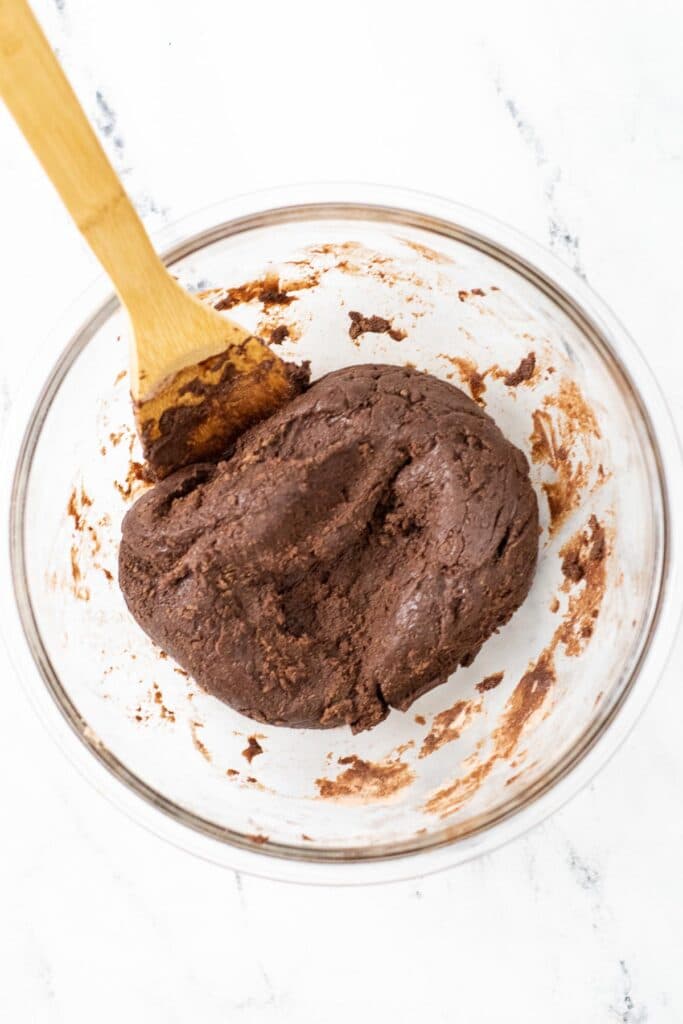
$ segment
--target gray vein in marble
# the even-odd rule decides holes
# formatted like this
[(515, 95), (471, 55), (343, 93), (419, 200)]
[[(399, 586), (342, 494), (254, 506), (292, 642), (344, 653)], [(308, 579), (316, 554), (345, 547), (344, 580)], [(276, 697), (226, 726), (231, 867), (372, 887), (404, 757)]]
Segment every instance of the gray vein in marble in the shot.
[(114, 110), (104, 96), (101, 90), (97, 89), (95, 95), (97, 107), (97, 114), (96, 125), (99, 131), (105, 138), (110, 140), (116, 153), (123, 158), (124, 150), (124, 142), (122, 136), (117, 130), (117, 116)]
[(510, 96), (504, 88), (500, 76), (496, 75), (495, 83), (496, 92), (502, 100), (505, 108), (526, 147), (529, 149), (536, 165), (544, 173), (543, 190), (548, 210), (548, 237), (550, 248), (570, 264), (576, 273), (585, 279), (586, 275), (582, 266), (580, 252), (580, 240), (578, 234), (571, 230), (560, 208), (557, 196), (557, 189), (562, 177), (561, 168), (550, 160), (538, 131), (530, 120), (520, 109), (514, 98)]
[(246, 914), (247, 909), (242, 876), (240, 872), (234, 870), (235, 883), (241, 909)]
[[(129, 161), (124, 136), (119, 126), (118, 115), (113, 105), (101, 88), (95, 90), (96, 109), (95, 114), (96, 127), (122, 179), (130, 178), (133, 168)], [(168, 208), (159, 205), (147, 190), (133, 192), (131, 197), (138, 213), (143, 221), (157, 217), (163, 223), (168, 223)]]
[(537, 833), (525, 835), (520, 840), (520, 851), (522, 855), (525, 873), (532, 891), (535, 898), (539, 898), (541, 890), (536, 852), (536, 845), (538, 840), (543, 841), (541, 833), (546, 827), (546, 823), (542, 823), (538, 827)]
[(601, 878), (599, 872), (580, 856), (574, 847), (568, 843), (568, 861), (570, 869), (574, 878), (580, 887), (585, 890), (593, 893), (601, 887)]
[(635, 1001), (632, 995), (632, 983), (629, 968), (624, 960), (619, 960), (619, 979), (620, 997), (617, 1005), (610, 1005), (609, 1009), (614, 1018), (622, 1024), (645, 1024), (649, 1019), (647, 1007), (643, 1004)]
[(266, 990), (267, 995), (265, 1000), (262, 1001), (262, 1005), (274, 1005), (278, 1002), (272, 981), (262, 961), (259, 959), (257, 962), (257, 966)]
[(567, 862), (573, 879), (590, 900), (592, 930), (597, 933), (612, 917), (609, 907), (605, 906), (604, 901), (602, 876), (598, 869), (582, 856), (578, 852), (571, 842), (566, 842)]
[[(254, 963), (263, 983), (264, 992), (251, 996), (234, 1004), (233, 1009), (239, 1010), (252, 1009), (263, 1009), (269, 1006), (279, 1005), (274, 986), (263, 961), (257, 951), (254, 955)], [(249, 930), (249, 919), (243, 878), (241, 872), (233, 871), (235, 883), (241, 909), (244, 915), (244, 927)], [(258, 945), (251, 942), (252, 946)]]
[[(92, 116), (98, 133), (119, 176), (123, 179), (129, 178), (133, 173), (133, 169), (126, 146), (124, 134), (120, 126), (117, 112), (110, 98), (100, 86), (95, 86), (93, 90), (95, 97), (95, 107)], [(162, 223), (168, 223), (168, 208), (157, 203), (146, 189), (131, 191), (129, 187), (129, 194), (142, 220), (156, 218)], [(61, 20), (61, 31), (68, 51), (70, 47), (71, 28), (66, 17), (65, 0), (54, 0), (58, 10), (63, 16)], [(93, 82), (93, 77), (87, 65), (81, 65), (86, 78)], [(55, 46), (55, 52), (59, 59), (61, 47)]]
[(506, 109), (513, 121), (524, 142), (531, 150), (539, 167), (548, 163), (544, 148), (535, 129), (526, 118), (522, 116), (515, 101), (504, 93), (499, 78), (496, 82), (496, 90), (503, 100)]

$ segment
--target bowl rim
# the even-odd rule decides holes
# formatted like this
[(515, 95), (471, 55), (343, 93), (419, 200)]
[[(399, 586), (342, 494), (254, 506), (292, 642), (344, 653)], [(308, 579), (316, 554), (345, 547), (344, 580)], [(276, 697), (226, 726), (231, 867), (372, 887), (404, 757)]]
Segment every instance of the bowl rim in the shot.
[(33, 707), (59, 746), (83, 776), (127, 814), (154, 833), (203, 858), (247, 873), (300, 882), (344, 884), (395, 880), (427, 874), (489, 852), (528, 830), (568, 801), (610, 760), (645, 708), (665, 667), (683, 610), (683, 565), (671, 511), (683, 501), (683, 462), (675, 427), (662, 393), (640, 350), (609, 308), (578, 275), (547, 250), (509, 226), (470, 207), (426, 193), (359, 183), (296, 184), (248, 193), (199, 210), (154, 233), (152, 241), (170, 263), (218, 239), (252, 227), (315, 215), (375, 216), (378, 220), (402, 217), (406, 224), (459, 239), (509, 264), (538, 286), (586, 329), (620, 371), (638, 407), (651, 448), (660, 486), (661, 514), (658, 578), (627, 680), (617, 698), (546, 775), (495, 816), (496, 809), (486, 815), (486, 821), (464, 835), (451, 828), (424, 844), (397, 844), (387, 850), (306, 852), (272, 843), (256, 844), (183, 810), (139, 780), (109, 753), (66, 697), (60, 699), (50, 679), (58, 683), (35, 622), (23, 566), (23, 502), (33, 454), (49, 406), (71, 364), (103, 322), (119, 305), (106, 278), (100, 276), (62, 315), (36, 355), (32, 376), (11, 411), (2, 463), (0, 509), (9, 542), (3, 546), (0, 599), (3, 610), (2, 632), (9, 658)]

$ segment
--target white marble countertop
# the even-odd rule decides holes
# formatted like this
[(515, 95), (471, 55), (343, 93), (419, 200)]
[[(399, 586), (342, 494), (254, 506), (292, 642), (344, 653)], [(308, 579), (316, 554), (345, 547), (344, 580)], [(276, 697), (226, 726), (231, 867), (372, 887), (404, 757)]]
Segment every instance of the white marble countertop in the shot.
[[(632, 736), (592, 785), (544, 825), (491, 856), (423, 881), (349, 890), (306, 888), (243, 877), (191, 858), (132, 824), (82, 781), (46, 736), (3, 660), (4, 700), (0, 726), (0, 786), (5, 824), (0, 849), (0, 1019), (15, 1022), (282, 1022), (339, 1024), (354, 1020), (549, 1024), (665, 1024), (683, 1021), (683, 855), (682, 640), (680, 636), (667, 674)], [(618, 313), (648, 356), (683, 432), (683, 202), (683, 8), (674, 0), (635, 3), (480, 0), (479, 4), (318, 3), (230, 5), (212, 0), (35, 0), (35, 8), (150, 229), (232, 194), (292, 180), (370, 180), (433, 191), (486, 210), (543, 242), (579, 271)], [(0, 417), (5, 421), (36, 342), (99, 271), (4, 110), (0, 110), (0, 198), (3, 360), (0, 369)]]

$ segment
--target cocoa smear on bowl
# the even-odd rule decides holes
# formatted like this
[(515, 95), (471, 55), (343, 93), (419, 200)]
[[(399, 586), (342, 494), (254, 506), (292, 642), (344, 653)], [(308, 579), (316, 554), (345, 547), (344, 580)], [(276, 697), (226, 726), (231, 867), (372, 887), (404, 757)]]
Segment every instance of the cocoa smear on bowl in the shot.
[(355, 800), (366, 803), (376, 801), (381, 801), (393, 796), (414, 781), (415, 774), (408, 764), (395, 757), (390, 756), (382, 761), (370, 762), (353, 754), (338, 759), (337, 763), (346, 769), (334, 778), (319, 778), (315, 780), (321, 798), (335, 800)]
[[(557, 393), (548, 396), (544, 399), (541, 407), (532, 413), (533, 428), (530, 437), (532, 461), (537, 464), (544, 463), (555, 472), (555, 479), (550, 482), (542, 482), (542, 487), (546, 495), (550, 516), (549, 531), (551, 535), (563, 524), (570, 513), (579, 506), (581, 495), (589, 480), (589, 464), (577, 449), (580, 442), (590, 452), (591, 439), (601, 439), (601, 433), (595, 415), (575, 382), (565, 378), (560, 384)], [(599, 479), (604, 481), (604, 473)]]
[(440, 352), (439, 357), (454, 366), (458, 373), (461, 382), (467, 386), (473, 399), (485, 407), (483, 396), (486, 391), (486, 378), (501, 379), (507, 387), (513, 388), (523, 384), (533, 384), (537, 378), (536, 353), (531, 350), (520, 362), (514, 371), (510, 371), (500, 368), (496, 363), (481, 371), (472, 359), (462, 356), (456, 356)]
[(350, 311), (348, 315), (351, 321), (348, 332), (351, 340), (358, 344), (357, 339), (364, 333), (387, 333), (394, 341), (402, 341), (406, 336), (406, 332), (393, 326), (392, 321), (377, 315), (366, 316), (357, 311)]
[(424, 804), (423, 810), (444, 819), (459, 811), (477, 792), (496, 764), (512, 757), (529, 722), (544, 706), (556, 682), (555, 653), (561, 648), (567, 657), (577, 657), (582, 654), (593, 634), (607, 586), (607, 561), (610, 553), (607, 532), (595, 515), (591, 515), (586, 526), (576, 532), (560, 549), (561, 566), (564, 577), (561, 589), (569, 595), (568, 606), (548, 645), (530, 664), (506, 702), (499, 724), (492, 734), (492, 750), (489, 756), (452, 782), (433, 793)]
[(248, 745), (242, 752), (242, 756), (251, 764), (254, 758), (259, 755), (263, 754), (263, 749), (256, 735), (250, 735), (248, 738)]
[(502, 671), (490, 675), (481, 680), (476, 686), (477, 692), (482, 693), (487, 692), (497, 687), (502, 681), (504, 677), (504, 672)]
[(204, 723), (195, 720), (190, 722), (190, 727), (193, 745), (204, 758), (207, 762), (211, 763), (213, 759), (211, 754), (199, 735), (198, 730), (204, 727)]
[(486, 371), (482, 374), (478, 369), (475, 362), (468, 358), (460, 356), (454, 356), (441, 353), (440, 357), (448, 362), (455, 367), (458, 372), (461, 382), (468, 386), (471, 396), (478, 404), (484, 407), (486, 403), (483, 399), (483, 395), (486, 390), (486, 385), (485, 381)]
[(444, 265), (454, 265), (454, 261), (449, 257), (423, 244), (405, 238), (401, 238), (402, 243), (420, 255), (429, 262)]
[(480, 700), (459, 700), (450, 707), (439, 713), (434, 717), (430, 731), (425, 738), (419, 753), (419, 758), (421, 759), (430, 755), (446, 744), (457, 740), (465, 729), (470, 725), (475, 715), (481, 712), (484, 703)]
[(509, 387), (516, 387), (531, 380), (534, 376), (536, 368), (536, 357), (533, 351), (522, 359), (515, 370), (506, 374), (503, 378), (504, 384)]
[(102, 562), (100, 555), (102, 544), (99, 530), (110, 525), (110, 518), (106, 514), (91, 522), (93, 501), (82, 485), (72, 488), (66, 507), (67, 516), (73, 520), (73, 531), (69, 554), (69, 573), (66, 580), (53, 573), (48, 575), (48, 586), (52, 589), (62, 586), (78, 600), (89, 602), (91, 595), (91, 591), (84, 581), (90, 565), (103, 574), (106, 580), (111, 583), (114, 579), (114, 575)]
[(263, 278), (247, 282), (229, 289), (221, 289), (221, 298), (214, 303), (214, 308), (219, 311), (227, 311), (240, 304), (248, 304), (254, 301), (262, 303), (264, 307), (288, 305), (296, 300), (295, 292), (315, 287), (319, 281), (319, 274), (312, 273), (307, 278), (282, 283), (280, 275), (276, 274), (265, 275)]
[(114, 485), (123, 499), (128, 501), (152, 484), (151, 483), (145, 465), (135, 460), (131, 460), (126, 475), (124, 482), (115, 481)]

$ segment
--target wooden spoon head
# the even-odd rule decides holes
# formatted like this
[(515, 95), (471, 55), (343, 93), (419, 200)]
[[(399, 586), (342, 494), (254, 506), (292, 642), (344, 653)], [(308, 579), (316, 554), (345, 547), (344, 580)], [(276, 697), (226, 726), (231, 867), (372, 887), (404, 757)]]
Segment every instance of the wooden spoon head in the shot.
[(165, 381), (152, 395), (134, 400), (136, 422), (145, 457), (157, 478), (163, 478), (176, 469), (192, 463), (219, 458), (245, 429), (271, 414), (306, 388), (309, 378), (308, 363), (301, 367), (282, 361), (258, 337), (248, 336), (243, 341), (197, 363), (184, 367)]

